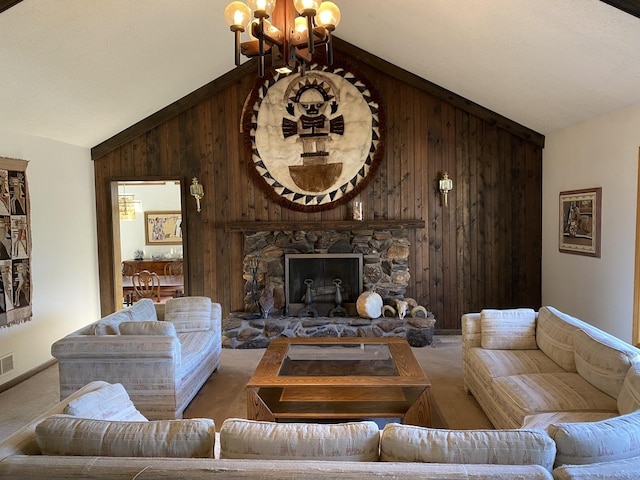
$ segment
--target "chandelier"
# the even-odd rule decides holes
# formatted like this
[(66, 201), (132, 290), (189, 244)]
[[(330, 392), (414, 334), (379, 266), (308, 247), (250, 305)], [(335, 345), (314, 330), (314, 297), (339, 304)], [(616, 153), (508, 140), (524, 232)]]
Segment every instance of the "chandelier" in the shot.
[[(258, 75), (263, 78), (265, 71), (265, 57), (270, 54), (272, 66), (280, 73), (290, 73), (299, 63), (303, 70), (306, 63), (311, 63), (316, 47), (325, 46), (328, 65), (333, 63), (331, 35), (340, 21), (340, 10), (333, 2), (318, 0), (293, 0), (294, 13), (291, 6), (291, 0), (281, 0), (282, 4), (278, 9), (278, 20), (282, 22), (280, 28), (269, 21), (276, 5), (276, 0), (247, 0), (246, 4), (241, 1), (230, 2), (225, 9), (225, 18), (235, 36), (235, 65), (240, 66), (240, 54), (250, 58), (259, 57)], [(241, 34), (247, 29), (251, 40), (241, 42)]]

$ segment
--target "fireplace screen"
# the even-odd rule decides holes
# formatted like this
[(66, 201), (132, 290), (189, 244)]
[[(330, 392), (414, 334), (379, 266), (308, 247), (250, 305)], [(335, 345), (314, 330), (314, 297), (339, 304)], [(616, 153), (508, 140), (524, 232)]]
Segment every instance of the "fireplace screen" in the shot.
[[(363, 289), (363, 259), (361, 254), (346, 253), (344, 254), (291, 254), (285, 255), (285, 274), (286, 308), (287, 314), (293, 316), (342, 316), (347, 315), (351, 316), (356, 314), (356, 301)], [(341, 291), (337, 295), (337, 287)]]

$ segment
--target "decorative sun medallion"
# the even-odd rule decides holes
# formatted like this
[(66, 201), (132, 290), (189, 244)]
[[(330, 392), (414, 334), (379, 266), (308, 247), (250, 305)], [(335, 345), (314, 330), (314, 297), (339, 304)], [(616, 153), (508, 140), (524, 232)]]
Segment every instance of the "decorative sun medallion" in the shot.
[(251, 149), (252, 166), (261, 186), (280, 204), (291, 209), (311, 212), (330, 209), (348, 201), (360, 192), (375, 172), (382, 157), (382, 142), (381, 109), (370, 88), (353, 74), (341, 68), (314, 65), (307, 68), (304, 75), (292, 74), (264, 79), (253, 91), (248, 104), (252, 107), (246, 111), (244, 121)]

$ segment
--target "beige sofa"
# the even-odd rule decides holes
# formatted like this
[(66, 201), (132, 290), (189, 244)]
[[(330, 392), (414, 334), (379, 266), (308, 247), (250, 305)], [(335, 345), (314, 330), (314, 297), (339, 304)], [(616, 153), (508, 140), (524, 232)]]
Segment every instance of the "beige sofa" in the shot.
[(92, 381), (101, 380), (111, 383), (122, 383), (138, 408), (148, 419), (181, 419), (183, 411), (209, 377), (219, 367), (221, 355), (221, 307), (206, 297), (183, 297), (170, 299), (159, 310), (151, 299), (142, 299), (131, 306), (103, 318), (55, 342), (51, 349), (52, 354), (58, 361), (61, 400)]
[(212, 419), (144, 421), (120, 384), (93, 382), (71, 395), (24, 427), (0, 444), (0, 479), (103, 479), (157, 479), (161, 478), (210, 479), (260, 478), (265, 479), (358, 479), (375, 477), (381, 479), (473, 479), (477, 480), (550, 479), (556, 446), (546, 433), (534, 430), (488, 431), (451, 431), (395, 424), (387, 425), (381, 432), (375, 423), (368, 421), (339, 424), (281, 424), (235, 419), (226, 420), (216, 435)]
[(565, 314), (552, 307), (543, 307), (537, 313), (529, 309), (499, 310), (484, 310), (480, 313), (462, 315), (463, 369), (465, 388), (472, 393), (496, 428), (547, 427), (550, 423), (604, 420), (640, 409), (640, 350), (580, 320)]
[(463, 368), (465, 388), (473, 395), (496, 428), (536, 428), (546, 430), (557, 444), (556, 466), (566, 465), (557, 471), (558, 478), (586, 478), (595, 472), (589, 464), (596, 464), (609, 475), (624, 470), (629, 462), (640, 473), (640, 350), (578, 319), (563, 313), (552, 307), (542, 307), (537, 313), (530, 309), (488, 310), (462, 316)]

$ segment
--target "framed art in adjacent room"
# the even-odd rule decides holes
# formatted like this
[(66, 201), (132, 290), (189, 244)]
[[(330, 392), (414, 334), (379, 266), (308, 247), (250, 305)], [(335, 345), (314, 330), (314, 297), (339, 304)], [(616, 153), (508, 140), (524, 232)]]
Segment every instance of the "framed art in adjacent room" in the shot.
[(601, 253), (601, 215), (602, 187), (559, 192), (559, 215), (560, 219), (559, 238), (559, 252), (589, 256), (600, 258)]
[(182, 244), (181, 212), (177, 211), (145, 211), (145, 241), (147, 245), (178, 245)]

